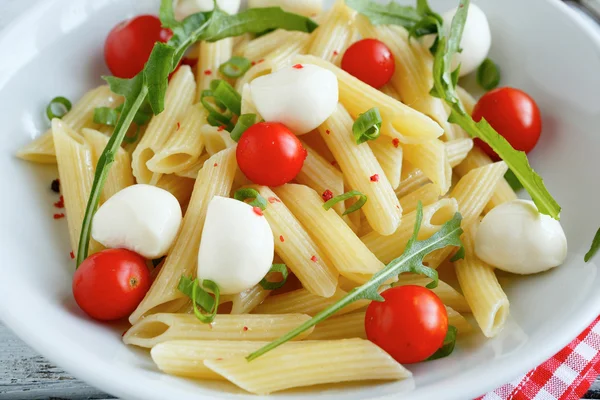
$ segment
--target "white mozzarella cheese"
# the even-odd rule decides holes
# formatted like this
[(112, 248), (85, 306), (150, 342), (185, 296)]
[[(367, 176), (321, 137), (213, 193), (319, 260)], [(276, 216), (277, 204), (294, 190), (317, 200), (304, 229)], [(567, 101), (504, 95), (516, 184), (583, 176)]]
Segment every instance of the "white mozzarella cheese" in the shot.
[[(201, 12), (205, 12), (212, 11), (214, 7), (214, 3), (213, 0), (180, 0), (176, 2), (175, 11), (175, 16), (177, 20), (184, 20), (187, 16)], [(220, 9), (229, 14), (235, 14), (239, 11), (240, 5), (240, 0), (217, 0), (217, 3)]]

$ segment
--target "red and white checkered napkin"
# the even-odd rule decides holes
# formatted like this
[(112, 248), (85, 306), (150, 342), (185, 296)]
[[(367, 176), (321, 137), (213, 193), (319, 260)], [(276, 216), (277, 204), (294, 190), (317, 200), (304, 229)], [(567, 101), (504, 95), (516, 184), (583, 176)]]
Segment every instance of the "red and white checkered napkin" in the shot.
[(600, 316), (574, 340), (551, 358), (538, 367), (478, 399), (481, 400), (578, 400), (583, 396), (600, 373)]

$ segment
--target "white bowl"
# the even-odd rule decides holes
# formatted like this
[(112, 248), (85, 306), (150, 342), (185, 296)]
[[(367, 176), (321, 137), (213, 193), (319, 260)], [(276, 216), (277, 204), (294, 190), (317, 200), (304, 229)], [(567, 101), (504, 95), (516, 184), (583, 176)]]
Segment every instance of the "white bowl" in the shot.
[[(4, 31), (0, 38), (0, 136), (1, 237), (3, 259), (0, 263), (0, 319), (32, 347), (74, 375), (114, 395), (129, 399), (176, 399), (255, 398), (228, 384), (193, 382), (160, 374), (146, 353), (122, 345), (120, 327), (99, 324), (84, 317), (71, 296), (71, 277), (74, 269), (64, 220), (52, 220), (54, 195), (49, 190), (50, 181), (57, 176), (56, 168), (29, 164), (13, 157), (16, 150), (49, 127), (42, 113), (50, 99), (60, 94), (75, 100), (88, 89), (100, 83), (100, 75), (106, 73), (101, 52), (105, 35), (119, 20), (144, 12), (157, 13), (157, 0), (45, 0)], [(599, 145), (600, 107), (600, 41), (564, 3), (547, 0), (482, 0), (477, 2), (489, 17), (493, 32), (492, 58), (502, 66), (503, 84), (522, 88), (536, 99), (545, 118), (542, 138), (531, 158), (533, 166), (543, 175), (550, 190), (563, 207), (562, 222), (569, 241), (569, 257), (564, 265), (548, 273), (508, 281), (505, 286), (511, 305), (511, 319), (499, 337), (488, 341), (480, 336), (461, 342), (452, 357), (409, 367), (414, 373), (414, 381), (348, 386), (335, 385), (281, 393), (272, 397), (290, 399), (354, 399), (392, 397), (403, 391), (403, 399), (463, 399), (484, 394), (542, 362), (578, 335), (600, 312), (600, 277), (597, 272), (597, 259), (585, 265), (583, 257), (600, 222), (599, 213), (600, 185), (596, 178), (600, 169)], [(437, 10), (450, 9), (456, 0), (432, 1)]]

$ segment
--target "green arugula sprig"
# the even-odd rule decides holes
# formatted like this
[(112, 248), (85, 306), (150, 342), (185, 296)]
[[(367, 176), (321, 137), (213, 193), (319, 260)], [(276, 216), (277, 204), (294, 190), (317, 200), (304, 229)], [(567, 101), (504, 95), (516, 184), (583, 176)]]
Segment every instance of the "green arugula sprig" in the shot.
[(592, 258), (593, 258), (600, 248), (600, 230), (599, 228), (594, 237), (591, 245), (590, 248), (584, 257), (584, 261), (587, 262)]
[(378, 288), (390, 279), (407, 272), (426, 275), (433, 280), (427, 287), (434, 288), (438, 285), (438, 276), (436, 271), (424, 265), (423, 260), (426, 255), (436, 250), (449, 246), (461, 246), (460, 236), (463, 232), (460, 226), (463, 217), (458, 213), (449, 221), (444, 224), (441, 229), (428, 239), (421, 241), (417, 240), (423, 217), (423, 209), (420, 201), (417, 207), (415, 224), (413, 234), (401, 256), (392, 261), (383, 269), (377, 273), (366, 283), (359, 287), (353, 289), (343, 298), (331, 306), (320, 312), (309, 320), (293, 330), (249, 355), (246, 360), (251, 361), (290, 340), (331, 316), (346, 306), (356, 301), (365, 299), (376, 301), (384, 301), (383, 297), (378, 292)]
[(428, 358), (427, 357), (427, 361), (435, 360), (441, 358), (449, 356), (453, 351), (455, 347), (457, 336), (458, 331), (456, 327), (449, 325), (447, 333), (444, 339), (442, 347), (436, 351), (433, 355)]
[(495, 89), (499, 85), (501, 78), (500, 71), (498, 67), (490, 58), (486, 58), (478, 68), (477, 71), (476, 78), (478, 83), (484, 90), (489, 91)]
[(214, 41), (247, 33), (257, 33), (272, 29), (281, 29), (307, 32), (311, 32), (319, 26), (310, 19), (296, 14), (285, 12), (280, 7), (250, 9), (235, 15), (230, 15), (220, 10), (216, 5), (213, 11), (194, 14), (180, 22), (175, 19), (172, 0), (161, 0), (160, 18), (164, 27), (170, 28), (174, 34), (167, 44), (157, 42), (143, 70), (133, 78), (127, 79), (112, 77), (104, 77), (113, 92), (122, 95), (125, 100), (113, 133), (96, 166), (96, 172), (87, 205), (82, 225), (77, 254), (77, 267), (87, 258), (91, 231), (92, 218), (97, 208), (100, 196), (117, 151), (136, 115), (139, 110), (151, 111), (155, 116), (163, 111), (169, 74), (175, 69), (190, 46), (200, 40)]

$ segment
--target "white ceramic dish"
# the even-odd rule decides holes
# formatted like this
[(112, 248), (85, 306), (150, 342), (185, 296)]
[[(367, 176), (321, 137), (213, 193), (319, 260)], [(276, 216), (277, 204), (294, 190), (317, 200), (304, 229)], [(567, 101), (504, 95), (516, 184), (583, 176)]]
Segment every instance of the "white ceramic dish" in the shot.
[[(106, 33), (121, 19), (144, 12), (157, 12), (157, 0), (51, 0), (42, 2), (0, 34), (0, 122), (0, 185), (3, 189), (0, 240), (3, 258), (0, 264), (0, 318), (32, 347), (76, 376), (116, 396), (131, 399), (176, 399), (255, 398), (227, 384), (197, 383), (160, 374), (145, 353), (122, 345), (120, 337), (123, 327), (101, 325), (86, 318), (72, 300), (71, 279), (73, 269), (64, 220), (52, 220), (54, 197), (47, 187), (57, 173), (54, 167), (30, 165), (13, 157), (16, 150), (48, 127), (42, 112), (50, 98), (60, 94), (75, 99), (100, 82), (100, 75), (105, 72), (101, 50)], [(276, 394), (277, 399), (354, 399), (396, 397), (400, 392), (405, 400), (441, 398), (462, 399), (478, 396), (512, 379), (541, 362), (568, 343), (600, 313), (600, 279), (595, 261), (585, 265), (582, 258), (600, 221), (597, 215), (600, 188), (595, 179), (600, 168), (598, 127), (600, 123), (600, 75), (600, 38), (563, 4), (554, 0), (479, 0), (479, 4), (488, 15), (493, 31), (492, 58), (502, 66), (503, 84), (523, 88), (536, 99), (544, 115), (544, 133), (531, 161), (546, 179), (549, 188), (563, 207), (562, 222), (569, 240), (569, 256), (564, 266), (548, 273), (507, 282), (505, 286), (511, 303), (511, 320), (500, 336), (488, 342), (479, 336), (459, 343), (457, 351), (448, 358), (411, 367), (415, 380), (368, 385), (328, 386)], [(432, 1), (438, 11), (455, 6), (455, 0)], [(586, 356), (585, 346), (577, 350)]]

